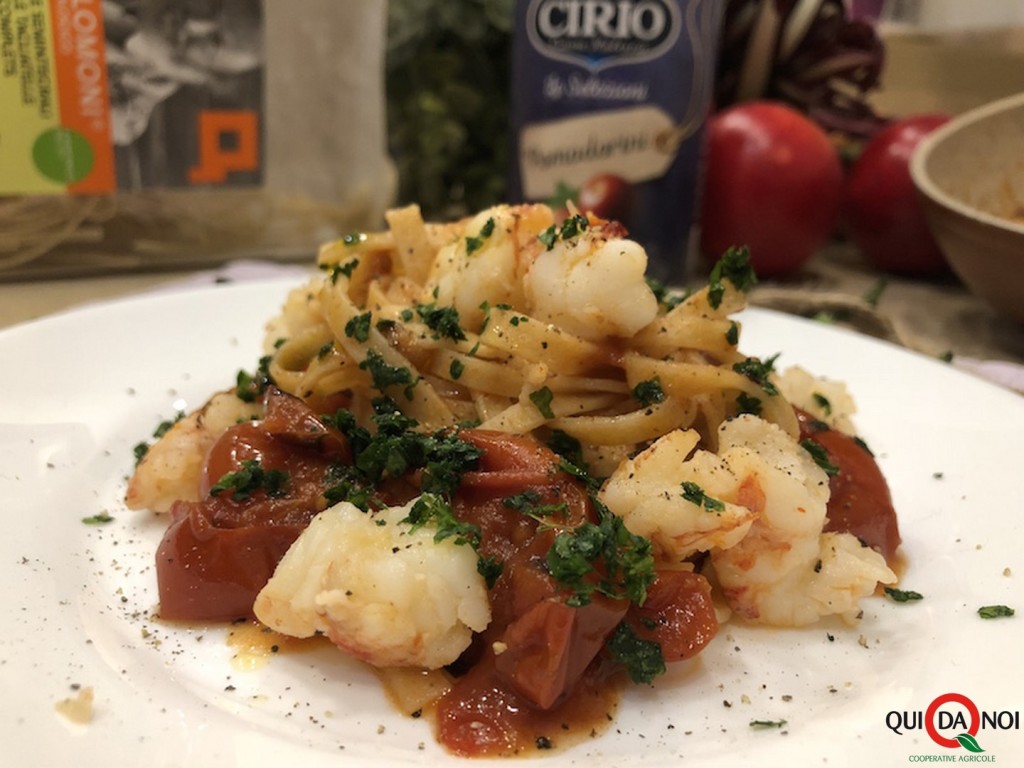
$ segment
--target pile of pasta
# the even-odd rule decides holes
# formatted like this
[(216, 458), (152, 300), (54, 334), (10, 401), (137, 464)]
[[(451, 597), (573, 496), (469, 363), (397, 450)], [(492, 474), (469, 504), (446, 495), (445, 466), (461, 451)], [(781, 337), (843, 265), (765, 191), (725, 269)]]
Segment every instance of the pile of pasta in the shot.
[[(704, 445), (716, 446), (718, 426), (741, 410), (742, 403), (755, 404), (760, 416), (796, 436), (797, 426), (791, 405), (776, 388), (766, 387), (738, 348), (739, 326), (730, 316), (745, 306), (744, 288), (723, 277), (689, 296), (659, 297), (645, 279), (646, 255), (616, 224), (578, 216), (557, 226), (551, 209), (540, 205), (489, 209), (462, 223), (437, 225), (424, 222), (415, 206), (389, 212), (389, 231), (335, 241), (322, 248), (318, 261), (325, 275), (293, 293), (266, 333), (270, 375), (280, 388), (309, 401), (323, 402), (340, 393), (350, 393), (356, 413), (381, 393), (374, 369), (400, 379), (382, 389), (427, 430), (475, 421), (480, 427), (519, 434), (563, 432), (579, 440), (595, 473), (604, 475), (639, 447), (679, 428), (696, 428)], [(635, 387), (657, 379), (662, 390), (652, 398), (636, 398)]]
[[(237, 385), (173, 425), (145, 455), (128, 484), (128, 506), (170, 512), (171, 523), (156, 556), (162, 616), (180, 619), (226, 619), (248, 614), (280, 633), (304, 638), (322, 633), (344, 651), (380, 669), (408, 667), (433, 670), (441, 696), (406, 708), (436, 707), (440, 742), (463, 754), (514, 752), (567, 717), (560, 707), (600, 678), (607, 652), (639, 683), (702, 651), (729, 614), (774, 626), (803, 626), (830, 615), (857, 620), (860, 600), (897, 579), (886, 563), (900, 541), (887, 487), (871, 454), (852, 434), (853, 401), (842, 384), (741, 353), (738, 313), (755, 278), (743, 249), (726, 252), (699, 291), (672, 293), (647, 281), (647, 255), (618, 223), (572, 212), (560, 220), (547, 205), (500, 205), (456, 223), (427, 224), (415, 206), (390, 211), (387, 231), (345, 237), (320, 249), (317, 275), (291, 292), (266, 329), (264, 354), (257, 375), (240, 374)], [(441, 491), (422, 482), (430, 463), (388, 454), (412, 445), (454, 453), (460, 466)], [(526, 705), (497, 705), (507, 694)], [(513, 710), (527, 720), (505, 722)]]

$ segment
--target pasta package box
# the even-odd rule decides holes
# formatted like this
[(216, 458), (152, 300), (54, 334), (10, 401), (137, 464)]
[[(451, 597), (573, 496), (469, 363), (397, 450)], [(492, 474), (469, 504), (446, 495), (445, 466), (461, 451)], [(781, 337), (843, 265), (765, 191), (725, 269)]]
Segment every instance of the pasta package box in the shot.
[[(386, 4), (308, 0), (286, 5), (252, 0), (194, 0), (173, 4), (151, 0), (100, 2), (96, 0), (0, 0), (0, 267), (0, 277), (50, 273), (58, 276), (100, 270), (205, 264), (242, 255), (309, 258), (320, 242), (355, 227), (379, 226), (394, 182), (383, 143), (382, 63)], [(343, 75), (353, 70), (368, 74), (361, 83)]]
[(649, 253), (651, 274), (660, 279), (679, 282), (684, 278), (692, 223), (697, 208), (703, 132), (713, 87), (716, 42), (721, 22), (722, 3), (705, 0), (578, 0), (519, 0), (516, 10), (512, 96), (513, 105), (511, 195), (517, 199), (546, 202), (557, 207), (572, 202), (578, 209), (620, 221)]

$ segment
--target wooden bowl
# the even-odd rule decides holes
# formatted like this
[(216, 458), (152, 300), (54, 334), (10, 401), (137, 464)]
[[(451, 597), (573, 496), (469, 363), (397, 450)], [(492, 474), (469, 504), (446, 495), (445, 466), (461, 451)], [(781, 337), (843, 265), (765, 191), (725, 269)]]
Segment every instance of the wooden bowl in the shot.
[(929, 134), (917, 147), (911, 159), (911, 175), (921, 198), (929, 227), (954, 271), (972, 292), (1003, 313), (1024, 322), (1024, 92), (983, 106), (959, 116)]

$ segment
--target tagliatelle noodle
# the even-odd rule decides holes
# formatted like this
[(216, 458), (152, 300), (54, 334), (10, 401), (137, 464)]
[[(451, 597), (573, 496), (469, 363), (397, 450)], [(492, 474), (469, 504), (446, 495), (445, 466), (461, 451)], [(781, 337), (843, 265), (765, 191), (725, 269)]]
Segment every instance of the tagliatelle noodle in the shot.
[[(424, 223), (415, 205), (388, 213), (389, 231), (356, 236), (326, 244), (317, 261), (327, 274), (293, 293), (268, 332), (269, 373), (281, 389), (314, 400), (341, 394), (351, 395), (353, 413), (371, 413), (371, 401), (381, 393), (369, 370), (371, 357), (390, 371), (408, 371), (405, 383), (392, 383), (382, 389), (426, 431), (472, 421), (485, 428), (521, 434), (563, 432), (609, 456), (623, 456), (675, 429), (696, 428), (709, 448), (715, 445), (718, 426), (739, 411), (738, 396), (759, 404), (761, 415), (796, 436), (797, 426), (791, 405), (780, 395), (767, 392), (763, 384), (732, 368), (747, 358), (737, 350), (738, 325), (730, 316), (745, 306), (744, 294), (726, 282), (713, 305), (708, 288), (695, 292), (628, 339), (589, 340), (530, 314), (530, 306), (480, 306), (485, 320), (476, 327), (460, 326), (461, 339), (438, 333), (427, 324), (419, 310), (435, 300), (429, 282), (439, 250), (461, 238), (471, 238), (467, 221), (441, 225)], [(631, 393), (638, 384), (657, 379), (665, 396), (658, 402), (643, 403)], [(520, 272), (528, 272), (528, 255), (524, 255)], [(362, 320), (362, 336), (352, 330)], [(486, 242), (479, 257), (486, 258)]]

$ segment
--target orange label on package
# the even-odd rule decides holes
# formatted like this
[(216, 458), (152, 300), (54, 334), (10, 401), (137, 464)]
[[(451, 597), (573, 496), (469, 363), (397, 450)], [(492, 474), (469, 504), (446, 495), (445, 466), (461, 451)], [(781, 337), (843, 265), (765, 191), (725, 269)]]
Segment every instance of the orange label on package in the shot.
[[(181, 7), (158, 0), (0, 0), (0, 195), (61, 194), (106, 194), (121, 190), (166, 187), (249, 185), (262, 183), (262, 68), (261, 51), (262, 1), (244, 0), (231, 4), (197, 3)], [(210, 115), (224, 119), (223, 130), (209, 124)]]

